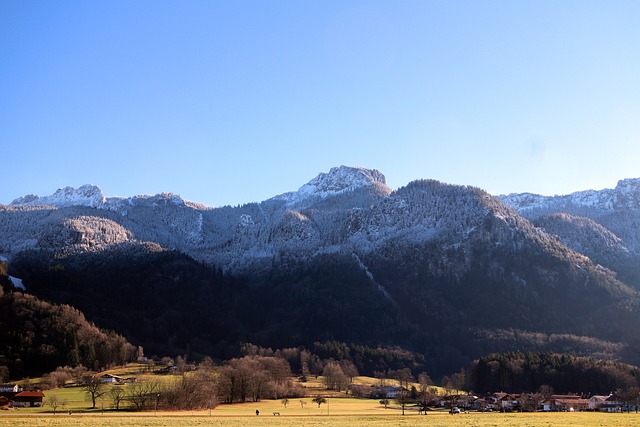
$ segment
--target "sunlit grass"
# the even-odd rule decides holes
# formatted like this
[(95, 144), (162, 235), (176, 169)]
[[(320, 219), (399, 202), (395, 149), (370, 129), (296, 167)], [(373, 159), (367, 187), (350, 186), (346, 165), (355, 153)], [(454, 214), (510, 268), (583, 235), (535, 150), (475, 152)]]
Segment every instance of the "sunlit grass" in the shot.
[[(225, 411), (214, 409), (209, 416), (208, 411), (188, 412), (165, 412), (137, 414), (75, 415), (60, 414), (55, 416), (51, 415), (32, 415), (0, 414), (0, 426), (24, 427), (91, 426), (119, 427), (140, 426), (157, 427), (218, 426), (230, 427), (251, 426), (341, 426), (364, 427), (405, 426), (409, 427), (426, 425), (437, 427), (462, 426), (483, 427), (519, 426), (524, 427), (580, 427), (608, 426), (616, 427), (640, 425), (640, 415), (634, 413), (629, 414), (581, 413), (524, 413), (520, 414), (480, 413), (449, 415), (444, 412), (420, 416), (414, 413), (402, 417), (399, 411), (391, 411), (387, 414), (353, 415), (326, 414), (322, 415), (301, 415), (285, 414), (278, 416), (261, 412), (259, 416), (243, 414), (251, 407), (243, 405), (229, 405)], [(265, 405), (263, 411), (270, 406)]]

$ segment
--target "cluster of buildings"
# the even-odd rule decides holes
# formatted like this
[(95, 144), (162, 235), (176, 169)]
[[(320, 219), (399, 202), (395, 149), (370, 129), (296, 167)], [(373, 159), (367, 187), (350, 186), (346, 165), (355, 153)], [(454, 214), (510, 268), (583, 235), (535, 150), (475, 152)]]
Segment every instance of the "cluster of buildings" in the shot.
[(45, 395), (40, 391), (25, 391), (17, 386), (0, 388), (0, 409), (7, 409), (13, 407), (39, 407), (43, 405)]
[(629, 411), (634, 412), (639, 409), (638, 402), (625, 402), (615, 394), (603, 395), (594, 395), (588, 398), (578, 395), (562, 395), (558, 394), (544, 397), (537, 394), (512, 394), (500, 392), (482, 396), (466, 395), (450, 396), (436, 403), (441, 406), (448, 406), (457, 407), (464, 410), (485, 411), (553, 411), (571, 412), (576, 411), (623, 412)]
[[(111, 374), (104, 374), (99, 377), (101, 383), (106, 384), (117, 384), (119, 385), (127, 383), (133, 383), (137, 382), (137, 377), (128, 377), (126, 378), (119, 376)], [(88, 380), (92, 377), (87, 377)]]
[[(43, 407), (45, 400), (45, 394), (41, 391), (26, 391), (17, 385), (8, 387), (6, 386), (0, 386), (0, 409), (20, 408), (31, 407)], [(105, 374), (100, 377), (100, 381), (104, 384), (121, 384), (137, 382), (137, 378), (125, 378), (109, 374)]]

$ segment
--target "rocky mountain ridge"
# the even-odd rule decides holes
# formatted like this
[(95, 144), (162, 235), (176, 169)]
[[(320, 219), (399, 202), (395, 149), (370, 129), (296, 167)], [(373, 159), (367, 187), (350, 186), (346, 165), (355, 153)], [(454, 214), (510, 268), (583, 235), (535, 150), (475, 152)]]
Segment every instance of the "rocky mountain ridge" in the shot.
[[(434, 181), (416, 181), (394, 192), (386, 185), (384, 175), (376, 170), (341, 166), (320, 174), (295, 192), (282, 194), (260, 203), (253, 203), (238, 207), (207, 208), (170, 193), (147, 196), (106, 198), (97, 186), (86, 185), (76, 189), (66, 187), (49, 196), (40, 197), (31, 195), (14, 200), (8, 207), (1, 208), (7, 218), (29, 217), (33, 227), (13, 226), (5, 220), (4, 237), (0, 242), (0, 254), (9, 255), (17, 250), (45, 246), (97, 248), (127, 240), (155, 242), (161, 246), (182, 251), (204, 261), (226, 266), (232, 271), (247, 271), (262, 263), (271, 264), (285, 252), (307, 257), (315, 253), (344, 250), (361, 254), (371, 251), (384, 242), (400, 237), (416, 241), (435, 240), (440, 233), (457, 234), (458, 243), (478, 226), (477, 220), (488, 214), (504, 219), (513, 217), (514, 213), (502, 205), (500, 201), (531, 221), (546, 215), (561, 213), (590, 219), (613, 234), (624, 250), (640, 254), (640, 231), (620, 222), (620, 215), (631, 216), (640, 209), (640, 179), (622, 179), (615, 189), (580, 192), (565, 196), (546, 197), (527, 193), (496, 197), (471, 187), (448, 186)], [(584, 245), (570, 236), (562, 236), (558, 229), (555, 234), (566, 244), (579, 252)], [(474, 209), (475, 220), (471, 218), (469, 209)], [(441, 195), (450, 191), (455, 195)]]
[[(16, 260), (17, 278), (36, 268), (40, 279), (26, 278), (25, 285), (58, 299), (61, 294), (44, 285), (47, 280), (67, 287), (65, 279), (78, 284), (65, 297), (84, 291), (86, 283), (95, 280), (81, 266), (103, 264), (111, 273), (113, 260), (124, 262), (136, 251), (147, 254), (176, 251), (243, 281), (248, 287), (241, 294), (248, 308), (244, 316), (253, 319), (228, 336), (269, 345), (276, 335), (281, 345), (297, 344), (318, 334), (328, 339), (364, 339), (362, 332), (378, 327), (366, 340), (411, 346), (423, 352), (434, 352), (435, 360), (462, 361), (492, 351), (519, 348), (566, 348), (640, 361), (640, 336), (627, 326), (640, 321), (640, 274), (637, 270), (639, 180), (622, 180), (616, 189), (543, 200), (540, 196), (493, 196), (480, 189), (418, 179), (392, 192), (379, 171), (341, 166), (319, 175), (296, 191), (239, 207), (207, 208), (169, 194), (110, 199), (88, 186), (78, 193), (67, 189), (54, 198), (27, 198), (0, 209), (0, 254)], [(306, 303), (312, 296), (333, 315), (315, 313), (318, 307)], [(58, 272), (60, 262), (67, 276), (51, 278), (48, 268)], [(213, 303), (199, 312), (203, 314), (212, 307), (225, 313), (230, 308)], [(308, 322), (309, 316), (323, 319), (324, 329)], [(220, 285), (232, 302), (241, 295)], [(389, 323), (400, 322), (401, 336), (389, 329)], [(243, 306), (235, 306), (233, 318), (245, 312)], [(200, 291), (209, 294), (203, 280), (200, 272)], [(203, 345), (202, 336), (187, 346)], [(103, 284), (96, 287), (91, 291), (100, 295)], [(372, 306), (381, 318), (369, 315)], [(129, 284), (129, 278), (113, 278)], [(449, 350), (433, 350), (432, 344)], [(73, 199), (82, 205), (68, 206)], [(50, 205), (36, 205), (45, 199)], [(134, 270), (150, 270), (144, 265)]]
[(624, 209), (640, 209), (640, 178), (627, 178), (619, 181), (614, 189), (590, 190), (575, 192), (568, 195), (545, 196), (529, 193), (516, 193), (499, 196), (505, 203), (523, 214), (533, 212), (529, 215), (540, 215), (541, 212), (556, 211), (564, 209), (591, 209), (603, 211), (610, 211)]

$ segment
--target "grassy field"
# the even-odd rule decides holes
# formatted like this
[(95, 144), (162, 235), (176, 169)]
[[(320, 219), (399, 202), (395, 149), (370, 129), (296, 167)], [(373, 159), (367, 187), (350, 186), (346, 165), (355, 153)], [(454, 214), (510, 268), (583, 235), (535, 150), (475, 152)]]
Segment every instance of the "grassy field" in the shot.
[[(314, 379), (302, 384), (308, 397), (319, 394), (327, 397), (327, 402), (319, 407), (313, 402), (311, 397), (289, 399), (286, 408), (280, 399), (229, 405), (221, 405), (212, 410), (176, 412), (140, 412), (114, 411), (110, 409), (111, 402), (98, 400), (96, 409), (91, 409), (82, 387), (67, 387), (44, 392), (47, 397), (55, 394), (65, 405), (59, 407), (56, 415), (52, 415), (52, 408), (47, 405), (41, 408), (23, 408), (0, 412), (0, 426), (24, 427), (91, 426), (120, 427), (138, 426), (155, 427), (220, 426), (229, 427), (252, 426), (279, 426), (288, 427), (292, 425), (305, 427), (324, 426), (382, 427), (391, 426), (430, 426), (441, 427), (456, 426), (489, 427), (515, 426), (530, 427), (546, 426), (553, 427), (640, 426), (640, 414), (568, 413), (475, 413), (451, 415), (444, 411), (429, 411), (427, 415), (419, 415), (415, 407), (407, 408), (403, 417), (399, 408), (393, 405), (386, 409), (377, 400), (346, 398), (344, 393), (330, 392), (325, 389), (321, 379)], [(130, 366), (109, 372), (124, 377), (134, 376), (143, 381), (172, 381), (175, 377), (154, 375), (144, 370), (144, 366)], [(366, 377), (358, 377), (355, 383), (369, 385), (377, 380)], [(112, 387), (130, 387), (126, 384)], [(256, 410), (261, 414), (257, 417)]]
[[(247, 426), (286, 427), (293, 425), (305, 427), (326, 426), (380, 427), (387, 426), (427, 426), (443, 427), (456, 426), (489, 427), (514, 426), (531, 427), (545, 426), (552, 427), (594, 427), (599, 426), (616, 427), (640, 425), (640, 414), (568, 413), (477, 413), (450, 415), (445, 411), (431, 411), (426, 415), (418, 415), (416, 408), (407, 408), (404, 418), (399, 408), (393, 407), (386, 409), (375, 400), (347, 398), (328, 398), (327, 403), (319, 407), (308, 398), (300, 399), (289, 399), (286, 409), (281, 401), (267, 400), (256, 403), (245, 403), (219, 406), (211, 411), (165, 412), (124, 412), (88, 410), (88, 405), (77, 389), (63, 389), (56, 392), (71, 390), (80, 401), (80, 409), (68, 415), (67, 410), (61, 411), (56, 415), (51, 414), (51, 408), (31, 408), (0, 412), (0, 427), (37, 427), (78, 426), (131, 427), (135, 426), (158, 427), (216, 426), (233, 427)], [(260, 410), (260, 416), (255, 415), (256, 410)], [(279, 412), (279, 417), (272, 413)]]
[(224, 411), (214, 410), (210, 415), (206, 412), (182, 413), (148, 413), (140, 414), (70, 415), (45, 415), (41, 414), (25, 415), (15, 413), (7, 414), (0, 414), (0, 426), (25, 427), (89, 426), (120, 427), (138, 426), (155, 427), (219, 426), (223, 427), (257, 426), (333, 426), (372, 427), (395, 426), (423, 426), (446, 427), (455, 426), (488, 427), (514, 426), (531, 427), (547, 426), (560, 427), (586, 427), (605, 426), (616, 427), (640, 425), (640, 414), (567, 413), (525, 413), (517, 414), (479, 413), (452, 415), (445, 413), (431, 413), (426, 416), (420, 416), (416, 413), (402, 416), (396, 410), (391, 414), (361, 415), (342, 415), (338, 414), (320, 415), (295, 415), (289, 414), (278, 417), (262, 412), (260, 416), (243, 416), (244, 408), (234, 414), (231, 410)]

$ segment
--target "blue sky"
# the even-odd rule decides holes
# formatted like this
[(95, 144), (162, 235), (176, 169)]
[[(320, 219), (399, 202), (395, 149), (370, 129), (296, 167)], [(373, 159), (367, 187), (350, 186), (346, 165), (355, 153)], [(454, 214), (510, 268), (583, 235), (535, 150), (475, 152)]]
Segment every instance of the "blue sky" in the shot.
[(419, 177), (480, 187), (494, 194), (529, 191), (548, 195), (614, 187), (619, 179), (640, 176), (640, 1), (371, 1), (142, 1), (70, 1), (3, 0), (0, 4), (0, 146), (3, 162), (0, 178), (0, 204), (30, 193), (45, 195), (67, 185), (98, 184), (108, 197), (169, 192), (212, 206), (259, 201), (299, 187), (318, 174), (341, 164), (380, 169), (394, 190)]

